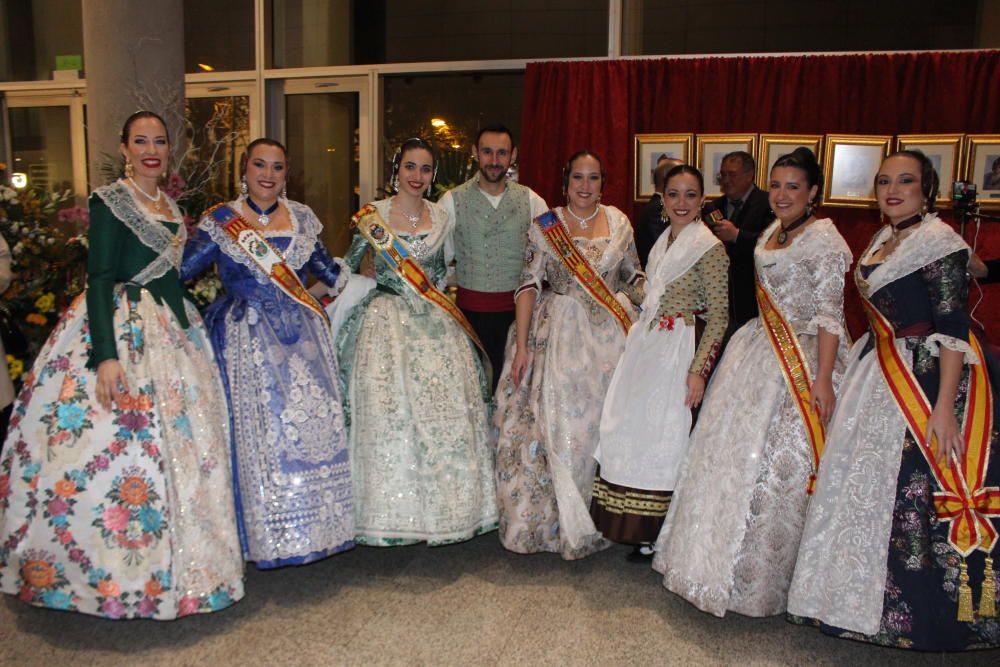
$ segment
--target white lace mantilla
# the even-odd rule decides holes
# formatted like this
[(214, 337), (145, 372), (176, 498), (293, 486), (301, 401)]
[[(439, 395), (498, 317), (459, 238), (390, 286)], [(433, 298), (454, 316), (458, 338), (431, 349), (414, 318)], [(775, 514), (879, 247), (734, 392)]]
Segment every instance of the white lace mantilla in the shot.
[[(321, 223), (311, 208), (304, 204), (282, 198), (280, 202), (288, 208), (291, 225), (291, 230), (260, 231), (265, 238), (284, 236), (290, 236), (289, 246), (282, 252), (276, 251), (293, 271), (298, 271), (311, 257), (323, 228)], [(208, 216), (201, 218), (199, 228), (206, 231), (222, 252), (238, 263), (246, 267), (260, 284), (267, 284), (272, 280), (233, 239)], [(240, 214), (245, 196), (226, 204)]]
[(721, 243), (703, 222), (697, 221), (684, 227), (673, 242), (669, 243), (669, 230), (660, 235), (650, 252), (647, 267), (647, 278), (645, 296), (642, 306), (640, 323), (646, 328), (657, 314), (660, 301), (668, 285), (688, 272), (711, 248)]
[[(928, 213), (915, 231), (901, 241), (895, 250), (860, 283), (869, 297), (886, 285), (960, 250), (971, 250), (966, 242), (949, 226), (938, 218), (937, 213)], [(877, 233), (868, 247), (860, 257), (858, 264), (868, 264), (872, 256), (891, 237), (892, 227), (887, 225)]]
[(161, 191), (161, 197), (166, 201), (172, 216), (180, 226), (174, 235), (144, 207), (140, 204), (132, 190), (121, 179), (114, 183), (96, 188), (94, 192), (105, 204), (116, 218), (122, 222), (142, 243), (159, 256), (129, 281), (139, 285), (144, 285), (166, 274), (171, 268), (179, 270), (187, 237), (182, 215), (175, 202)]

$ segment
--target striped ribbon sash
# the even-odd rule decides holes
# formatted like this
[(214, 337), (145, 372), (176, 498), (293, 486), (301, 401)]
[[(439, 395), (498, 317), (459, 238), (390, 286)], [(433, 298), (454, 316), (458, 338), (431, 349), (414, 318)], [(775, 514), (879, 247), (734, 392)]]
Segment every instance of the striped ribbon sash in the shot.
[(488, 364), (484, 346), (463, 313), (448, 296), (435, 287), (417, 261), (413, 258), (407, 245), (385, 222), (373, 204), (367, 204), (352, 217), (351, 223), (358, 231), (400, 277), (420, 297), (444, 310), (466, 333), (480, 351), (485, 364)]
[(313, 295), (306, 289), (294, 271), (287, 264), (282, 257), (258, 230), (252, 227), (231, 207), (224, 203), (215, 206), (206, 211), (204, 215), (212, 219), (252, 260), (279, 289), (291, 298), (329, 322), (326, 311)]
[(565, 227), (553, 211), (549, 211), (534, 220), (550, 245), (555, 255), (580, 285), (596, 302), (607, 310), (617, 321), (626, 335), (632, 325), (632, 321), (628, 313), (618, 301), (599, 273), (595, 271), (588, 261), (580, 252), (571, 239)]
[(759, 308), (761, 322), (773, 349), (787, 386), (802, 420), (812, 453), (812, 470), (806, 490), (809, 496), (814, 492), (817, 473), (825, 442), (825, 430), (822, 422), (811, 403), (811, 375), (808, 362), (795, 333), (774, 302), (771, 296), (763, 286), (758, 276), (756, 282), (756, 296)]

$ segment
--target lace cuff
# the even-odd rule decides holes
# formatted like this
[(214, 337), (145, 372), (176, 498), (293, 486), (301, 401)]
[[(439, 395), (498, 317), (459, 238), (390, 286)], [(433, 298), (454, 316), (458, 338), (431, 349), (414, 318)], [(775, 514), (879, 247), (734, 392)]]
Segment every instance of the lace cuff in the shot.
[(926, 349), (934, 356), (940, 356), (940, 345), (950, 350), (963, 353), (964, 357), (963, 361), (967, 364), (978, 364), (980, 360), (969, 343), (956, 337), (949, 336), (939, 333), (934, 333), (927, 337), (923, 344)]
[(829, 315), (821, 314), (816, 314), (807, 324), (803, 333), (813, 335), (818, 335), (820, 327), (831, 334), (841, 337), (845, 335), (844, 322)]
[(332, 261), (338, 266), (339, 270), (337, 278), (332, 286), (327, 286), (327, 295), (334, 299), (342, 293), (352, 275), (352, 272), (348, 264), (342, 258), (332, 258)]

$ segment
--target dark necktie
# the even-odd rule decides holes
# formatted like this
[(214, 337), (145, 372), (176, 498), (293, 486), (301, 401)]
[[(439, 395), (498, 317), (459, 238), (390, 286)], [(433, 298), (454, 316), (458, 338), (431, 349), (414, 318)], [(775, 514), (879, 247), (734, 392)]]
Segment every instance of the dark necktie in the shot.
[(731, 212), (729, 217), (731, 221), (735, 219), (738, 215), (743, 203), (742, 200), (729, 200), (729, 204), (731, 209)]

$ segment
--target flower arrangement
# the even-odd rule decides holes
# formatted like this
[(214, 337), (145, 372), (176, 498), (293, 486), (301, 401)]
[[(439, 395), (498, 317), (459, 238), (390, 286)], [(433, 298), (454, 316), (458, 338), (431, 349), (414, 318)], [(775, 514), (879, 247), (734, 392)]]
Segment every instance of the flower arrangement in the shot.
[(10, 325), (19, 329), (25, 338), (24, 350), (6, 350), (10, 376), (16, 381), (31, 364), (58, 318), (59, 314), (85, 286), (85, 264), (87, 241), (84, 232), (88, 223), (87, 210), (73, 204), (70, 191), (46, 192), (33, 188), (18, 190), (0, 184), (0, 233), (11, 248), (11, 267), (14, 277), (0, 304)]

